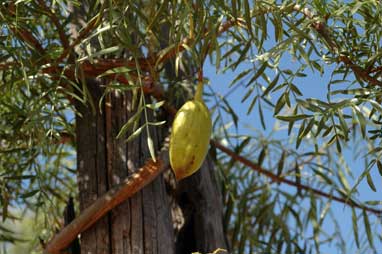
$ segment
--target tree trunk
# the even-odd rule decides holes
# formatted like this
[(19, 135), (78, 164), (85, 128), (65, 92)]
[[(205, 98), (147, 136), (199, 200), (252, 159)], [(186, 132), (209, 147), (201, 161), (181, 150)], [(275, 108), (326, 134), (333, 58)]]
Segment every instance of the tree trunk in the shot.
[[(223, 226), (223, 212), (222, 197), (215, 179), (213, 161), (208, 159), (199, 172), (179, 183), (175, 183), (172, 173), (166, 172), (166, 177), (160, 176), (131, 198), (114, 209), (90, 228), (81, 234), (81, 254), (104, 254), (153, 253), (178, 254), (199, 251), (204, 253), (211, 252), (218, 248), (227, 248)], [(131, 92), (114, 92), (106, 96), (98, 109), (99, 102), (104, 92), (101, 88), (101, 81), (87, 78), (86, 87), (96, 109), (94, 110), (88, 105), (76, 101), (76, 109), (79, 113), (76, 117), (76, 132), (79, 202), (81, 211), (92, 203), (112, 186), (118, 183), (141, 166), (150, 157), (147, 145), (147, 135), (144, 130), (139, 137), (127, 144), (123, 139), (117, 140), (116, 136), (123, 125), (135, 112), (132, 105)], [(149, 129), (157, 151), (169, 129), (158, 128)], [(82, 14), (87, 13), (86, 6), (82, 5), (81, 10), (73, 10), (75, 22), (85, 24)], [(72, 36), (76, 36), (78, 29), (81, 25), (75, 23), (72, 27)], [(151, 120), (154, 116), (148, 115)], [(145, 119), (142, 117), (141, 125)], [(147, 102), (151, 99), (146, 97)]]
[(176, 240), (176, 248), (177, 254), (185, 253), (189, 253), (197, 251), (205, 253), (214, 251), (219, 248), (228, 249), (227, 242), (223, 228), (223, 209), (222, 196), (216, 181), (214, 171), (214, 163), (208, 156), (201, 169), (196, 173), (180, 182), (178, 189), (179, 203), (182, 209), (185, 219), (185, 224), (181, 229)]
[[(76, 120), (78, 174), (80, 211), (87, 207), (112, 186), (118, 183), (142, 165), (149, 155), (146, 143), (147, 137), (144, 131), (138, 138), (126, 144), (123, 139), (119, 140), (115, 138), (122, 125), (135, 113), (132, 109), (130, 93), (114, 93), (101, 105), (109, 107), (101, 112), (98, 108), (94, 113), (90, 107), (77, 103), (77, 109), (82, 116), (78, 116)], [(114, 209), (92, 227), (81, 235), (81, 253), (111, 253), (115, 254), (136, 253), (174, 253), (174, 236), (171, 218), (169, 200), (167, 195), (163, 175), (159, 177), (131, 198)], [(103, 93), (97, 81), (92, 81), (87, 84), (96, 106)], [(152, 127), (151, 134), (156, 145), (160, 144), (163, 140), (157, 135), (156, 130)]]
[[(166, 191), (166, 185), (162, 175), (131, 198), (114, 209), (87, 231), (81, 234), (81, 253), (93, 254), (104, 253), (122, 254), (129, 253), (176, 253), (190, 253), (195, 251), (209, 252), (219, 248), (227, 248), (222, 220), (223, 214), (222, 198), (215, 179), (212, 160), (208, 159), (203, 165), (201, 170), (192, 176), (180, 182), (177, 187), (175, 200), (182, 210), (183, 223), (178, 235), (174, 235), (173, 220), (171, 216), (171, 207), (169, 195)], [(122, 126), (135, 112), (131, 109), (131, 95), (127, 93), (119, 93), (115, 92), (109, 96), (101, 106), (106, 107), (102, 112), (98, 108), (93, 112), (91, 108), (78, 102), (76, 106), (79, 113), (76, 120), (77, 156), (80, 211), (91, 204), (102, 194), (140, 167), (149, 156), (146, 132), (142, 132), (138, 138), (126, 144), (124, 140), (117, 140), (115, 137)], [(96, 105), (102, 95), (99, 82), (93, 80), (86, 84)], [(163, 142), (162, 132), (152, 128), (150, 132), (157, 148)]]

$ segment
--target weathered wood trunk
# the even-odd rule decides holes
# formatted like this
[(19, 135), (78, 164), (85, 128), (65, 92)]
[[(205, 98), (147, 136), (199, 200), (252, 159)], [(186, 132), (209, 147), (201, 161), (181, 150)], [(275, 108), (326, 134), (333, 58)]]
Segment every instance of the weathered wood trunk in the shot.
[[(227, 248), (223, 227), (223, 211), (222, 198), (215, 179), (213, 162), (209, 159), (197, 174), (182, 181), (174, 186), (173, 177), (167, 171), (166, 178), (162, 175), (131, 198), (115, 208), (93, 226), (81, 234), (81, 254), (121, 254), (158, 253), (173, 254), (190, 253), (196, 251), (207, 253), (219, 248)], [(98, 109), (99, 101), (103, 93), (101, 82), (93, 79), (88, 79), (86, 86), (96, 108), (94, 112), (90, 106), (77, 102), (76, 109), (79, 113), (76, 117), (76, 134), (78, 177), (80, 212), (91, 204), (111, 187), (143, 165), (144, 161), (150, 157), (147, 145), (147, 136), (145, 131), (134, 141), (127, 143), (122, 139), (117, 140), (116, 136), (123, 124), (135, 113), (133, 106), (130, 92), (114, 92), (107, 96)], [(72, 33), (75, 38), (79, 30), (86, 22), (82, 15), (88, 12), (83, 4), (79, 9), (73, 9), (75, 20), (72, 29)], [(168, 129), (158, 128), (149, 130), (157, 148), (160, 146), (165, 135), (168, 135)], [(140, 122), (143, 124), (144, 116)]]
[[(207, 160), (199, 172), (177, 184), (175, 203), (182, 208), (183, 224), (176, 238), (171, 215), (170, 193), (166, 192), (166, 184), (162, 175), (130, 199), (117, 207), (88, 230), (81, 235), (81, 253), (93, 254), (104, 253), (120, 254), (131, 253), (189, 253), (195, 251), (207, 252), (220, 248), (227, 248), (222, 220), (222, 213), (223, 209), (221, 195), (218, 189), (213, 170), (213, 164), (211, 160)], [(126, 144), (123, 139), (119, 140), (115, 138), (122, 125), (135, 113), (131, 105), (131, 98), (129, 93), (112, 93), (104, 102), (101, 109), (94, 111), (88, 106), (78, 103), (76, 107), (79, 113), (76, 119), (77, 157), (80, 211), (91, 204), (102, 194), (140, 167), (149, 156), (147, 145), (147, 137), (144, 131), (137, 139)], [(87, 84), (89, 90), (94, 101), (98, 102), (102, 94), (99, 83), (93, 80)], [(150, 132), (158, 149), (163, 140), (162, 132), (152, 128)]]
[[(78, 175), (80, 207), (82, 211), (112, 186), (118, 183), (141, 166), (149, 156), (146, 143), (147, 139), (145, 132), (138, 138), (126, 144), (123, 139), (119, 140), (115, 138), (121, 127), (134, 112), (131, 105), (131, 99), (128, 93), (114, 93), (102, 104), (105, 108), (94, 112), (88, 107), (78, 103), (77, 108), (82, 116), (78, 116), (76, 120)], [(81, 253), (111, 253), (115, 254), (136, 253), (174, 253), (174, 231), (172, 225), (169, 202), (164, 182), (163, 175), (159, 177), (133, 197), (114, 209), (105, 217), (98, 222), (91, 228), (81, 235)], [(88, 88), (95, 102), (99, 102), (102, 92), (97, 81), (88, 82)], [(162, 141), (154, 129), (151, 129), (151, 135), (158, 146)]]

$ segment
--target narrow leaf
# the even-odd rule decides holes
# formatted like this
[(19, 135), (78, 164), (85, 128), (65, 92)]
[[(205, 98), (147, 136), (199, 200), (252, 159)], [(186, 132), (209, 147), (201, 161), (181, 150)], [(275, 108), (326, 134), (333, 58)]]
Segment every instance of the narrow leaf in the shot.
[(357, 222), (357, 218), (355, 209), (352, 206), (352, 223), (354, 236), (357, 247), (358, 249), (360, 245), (359, 240), (358, 227)]
[(363, 214), (364, 224), (367, 236), (367, 238), (371, 246), (374, 248), (373, 245), (374, 247), (373, 238), (373, 234), (372, 234), (369, 220), (368, 216), (365, 210), (363, 210)]
[(294, 121), (305, 119), (311, 117), (312, 117), (312, 115), (302, 114), (298, 114), (300, 115), (296, 115), (286, 116), (276, 115), (276, 118), (283, 121), (289, 121), (287, 122)]
[(127, 143), (133, 140), (138, 137), (140, 133), (141, 133), (143, 129), (146, 125), (146, 124), (140, 127), (132, 134), (127, 138), (125, 142)]
[(366, 176), (367, 182), (370, 188), (375, 192), (377, 191), (372, 179), (371, 175), (370, 174), (369, 172)]
[(284, 167), (285, 157), (286, 157), (286, 153), (283, 149), (283, 151), (279, 160), (277, 168), (277, 175), (280, 176), (281, 176), (283, 167)]
[(155, 153), (154, 144), (152, 139), (149, 135), (147, 138), (147, 142), (150, 154), (153, 161), (156, 162)]
[(263, 93), (262, 97), (263, 96), (266, 96), (275, 86), (277, 83), (280, 76), (280, 73), (278, 73), (271, 83), (268, 86)]

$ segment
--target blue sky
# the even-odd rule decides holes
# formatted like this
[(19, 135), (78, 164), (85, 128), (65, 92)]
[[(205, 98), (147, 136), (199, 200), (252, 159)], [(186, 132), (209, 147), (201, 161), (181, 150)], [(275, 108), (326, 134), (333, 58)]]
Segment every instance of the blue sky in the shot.
[[(254, 127), (259, 130), (263, 130), (259, 120), (257, 107), (255, 107), (250, 115), (245, 114), (251, 101), (250, 99), (243, 103), (240, 102), (248, 88), (242, 86), (229, 93), (230, 89), (229, 84), (244, 68), (250, 66), (245, 64), (237, 69), (235, 72), (229, 71), (222, 73), (216, 73), (215, 66), (207, 64), (204, 70), (204, 74), (210, 81), (211, 88), (225, 97), (236, 111), (239, 117), (239, 133), (251, 134), (249, 129), (243, 127), (247, 124)], [(296, 80), (296, 84), (303, 94), (303, 98), (317, 98), (326, 101), (327, 93), (327, 85), (334, 67), (326, 65), (324, 74), (322, 75), (307, 69), (306, 71), (307, 77), (301, 78)], [(352, 223), (351, 216), (351, 209), (343, 204), (332, 201), (333, 216), (336, 216), (344, 238), (346, 242), (347, 253), (359, 253), (353, 239)], [(382, 192), (381, 177), (378, 173), (377, 168), (370, 171), (378, 192), (373, 192), (364, 179), (358, 187), (359, 193), (358, 199), (363, 201), (370, 200), (380, 200)], [(360, 157), (354, 160), (354, 149), (348, 148), (343, 151), (347, 162), (351, 167), (351, 171), (354, 176), (354, 180), (348, 178), (351, 187), (356, 179), (364, 171), (364, 159)], [(274, 125), (276, 120), (273, 116), (273, 112), (268, 110), (264, 112), (267, 129), (263, 132), (268, 133)], [(333, 244), (329, 244), (322, 248), (323, 253), (340, 253), (338, 247)], [(358, 220), (359, 233), (361, 242), (367, 238), (364, 230), (362, 216)], [(377, 218), (373, 215), (370, 218), (373, 232), (380, 232), (381, 229), (380, 225), (373, 225)], [(326, 219), (326, 223), (324, 223), (324, 229), (332, 233), (335, 227), (330, 223), (330, 220)], [(277, 138), (287, 138), (287, 131), (281, 131), (276, 134)], [(374, 243), (377, 249), (382, 251), (382, 246), (380, 242), (375, 239)], [(282, 64), (287, 65), (293, 65), (293, 62), (289, 62), (283, 61)], [(278, 97), (272, 96), (273, 103)], [(208, 103), (210, 107), (215, 103)], [(367, 152), (366, 146), (364, 151)], [(360, 214), (361, 210), (356, 213)]]

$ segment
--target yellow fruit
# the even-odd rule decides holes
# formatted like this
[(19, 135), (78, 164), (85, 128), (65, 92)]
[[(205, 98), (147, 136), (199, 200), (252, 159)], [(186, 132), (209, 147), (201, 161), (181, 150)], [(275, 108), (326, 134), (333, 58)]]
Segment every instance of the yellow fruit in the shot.
[(208, 109), (202, 100), (193, 100), (185, 103), (178, 111), (173, 122), (170, 140), (169, 154), (171, 166), (175, 174), (177, 181), (191, 175), (200, 168), (207, 154), (212, 127), (211, 118)]

